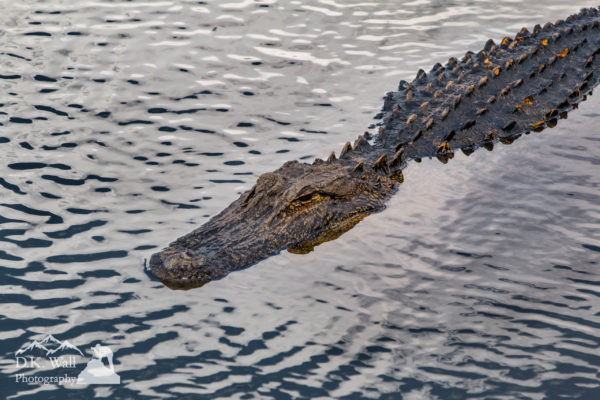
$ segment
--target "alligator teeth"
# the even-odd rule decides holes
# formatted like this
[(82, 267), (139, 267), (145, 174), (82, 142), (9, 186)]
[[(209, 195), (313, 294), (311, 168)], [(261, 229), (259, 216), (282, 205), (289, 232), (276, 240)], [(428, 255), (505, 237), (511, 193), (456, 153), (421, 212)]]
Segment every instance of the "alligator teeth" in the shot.
[(346, 142), (340, 154), (340, 158), (341, 158), (346, 154), (352, 150), (352, 146), (350, 142)]

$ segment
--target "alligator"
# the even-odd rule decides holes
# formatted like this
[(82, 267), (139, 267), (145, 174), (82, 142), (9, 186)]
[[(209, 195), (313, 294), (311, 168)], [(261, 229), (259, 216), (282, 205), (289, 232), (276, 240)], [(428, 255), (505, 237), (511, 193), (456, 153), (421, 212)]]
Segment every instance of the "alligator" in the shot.
[(184, 288), (198, 286), (285, 250), (297, 253), (306, 253), (322, 242), (336, 238), (370, 214), (384, 209), (386, 202), (403, 181), (402, 171), (410, 160), (418, 162), (425, 157), (448, 161), (458, 149), (468, 155), (480, 147), (491, 149), (496, 142), (510, 143), (522, 135), (554, 126), (591, 93), (600, 79), (600, 11), (590, 7), (561, 21), (534, 26), (531, 32), (524, 28), (513, 38), (506, 37), (496, 44), (491, 38), (478, 53), (468, 52), (460, 60), (452, 56), (444, 66), (437, 62), (428, 73), (421, 69), (412, 82), (401, 81), (397, 91), (386, 93), (376, 136), (365, 132), (352, 143), (347, 142), (337, 157), (333, 151), (326, 160), (317, 159), (311, 164), (291, 160), (275, 171), (261, 175), (254, 186), (221, 212), (199, 228), (178, 239), (150, 258), (149, 272), (169, 286)]

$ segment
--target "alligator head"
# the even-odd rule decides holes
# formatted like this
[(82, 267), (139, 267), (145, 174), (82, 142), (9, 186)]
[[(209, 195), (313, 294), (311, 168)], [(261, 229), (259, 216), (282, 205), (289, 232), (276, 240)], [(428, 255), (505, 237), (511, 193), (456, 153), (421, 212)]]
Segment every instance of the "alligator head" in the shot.
[[(347, 145), (344, 154), (337, 160), (333, 154), (328, 161), (317, 160), (312, 165), (295, 161), (288, 162), (275, 171), (261, 175), (254, 187), (244, 193), (225, 210), (191, 233), (178, 239), (167, 248), (151, 257), (149, 270), (164, 282), (179, 284), (206, 282), (222, 276), (233, 270), (248, 266), (262, 259), (285, 249), (298, 253), (308, 252), (317, 244), (334, 239), (352, 227), (368, 214), (382, 209), (387, 198), (403, 178), (399, 169), (390, 172), (386, 154), (374, 162), (372, 152), (362, 154)], [(360, 138), (358, 144), (366, 142)]]

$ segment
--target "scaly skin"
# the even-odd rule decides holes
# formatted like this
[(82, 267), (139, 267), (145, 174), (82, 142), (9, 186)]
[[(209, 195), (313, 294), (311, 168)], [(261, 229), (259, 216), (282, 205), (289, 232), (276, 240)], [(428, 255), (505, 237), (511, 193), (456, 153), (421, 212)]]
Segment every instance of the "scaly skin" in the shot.
[(221, 277), (233, 270), (251, 265), (284, 249), (296, 252), (307, 252), (319, 243), (337, 237), (369, 214), (381, 210), (402, 181), (402, 171), (407, 161), (436, 156), (445, 163), (457, 148), (468, 154), (480, 147), (491, 149), (495, 140), (510, 143), (524, 133), (554, 126), (559, 118), (582, 101), (597, 83), (600, 76), (600, 14), (598, 9), (585, 9), (565, 20), (534, 27), (531, 33), (524, 28), (512, 39), (506, 38), (496, 45), (491, 39), (478, 54), (468, 52), (460, 61), (452, 57), (444, 67), (437, 63), (428, 74), (421, 69), (412, 83), (400, 82), (399, 90), (386, 95), (378, 136), (372, 138), (367, 134), (360, 136), (353, 145), (347, 143), (337, 159), (333, 152), (327, 161), (317, 160), (312, 164), (289, 161), (277, 170), (260, 176), (255, 186), (201, 227), (171, 243), (169, 247), (151, 257), (150, 272), (170, 286), (190, 287)]

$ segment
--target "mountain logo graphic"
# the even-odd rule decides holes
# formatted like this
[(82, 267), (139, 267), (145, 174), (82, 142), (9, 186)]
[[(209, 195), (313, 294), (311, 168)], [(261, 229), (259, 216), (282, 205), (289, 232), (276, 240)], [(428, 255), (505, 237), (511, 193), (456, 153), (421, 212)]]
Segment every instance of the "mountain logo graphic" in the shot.
[[(61, 341), (49, 334), (41, 340), (34, 340), (21, 346), (15, 353), (16, 368), (21, 370), (15, 376), (15, 382), (48, 384), (49, 383), (57, 383), (61, 385), (93, 385), (98, 384), (103, 385), (120, 383), (120, 376), (116, 373), (113, 361), (113, 352), (108, 346), (104, 346), (98, 343), (91, 349), (93, 353), (92, 357), (87, 356), (76, 346), (67, 340)], [(81, 370), (81, 364), (87, 361), (85, 368)], [(46, 373), (42, 375), (35, 375), (42, 370)], [(78, 370), (81, 371), (76, 375), (72, 375)], [(31, 374), (32, 370), (36, 370), (36, 374)], [(49, 375), (53, 372), (55, 376)]]
[(61, 342), (52, 335), (48, 335), (40, 341), (34, 340), (29, 344), (25, 345), (15, 352), (15, 357), (23, 356), (42, 357), (56, 356), (68, 354), (84, 356), (83, 352), (76, 346), (72, 344), (67, 340)]

